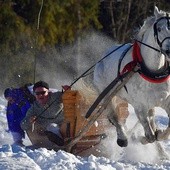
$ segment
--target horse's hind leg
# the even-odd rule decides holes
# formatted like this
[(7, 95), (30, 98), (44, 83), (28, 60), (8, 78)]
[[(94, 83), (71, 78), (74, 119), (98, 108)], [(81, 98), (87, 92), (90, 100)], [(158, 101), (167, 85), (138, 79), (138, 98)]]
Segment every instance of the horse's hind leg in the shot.
[[(169, 138), (170, 134), (170, 114), (169, 116), (169, 121), (168, 125), (166, 129), (162, 131), (163, 130), (157, 130), (156, 133), (156, 137), (158, 138), (155, 138), (159, 141), (166, 140)], [(168, 114), (169, 112), (169, 106), (167, 110), (165, 110)]]
[(128, 144), (127, 136), (125, 132), (125, 125), (126, 119), (129, 114), (128, 109), (128, 104), (124, 101), (121, 100), (117, 98), (114, 98), (112, 105), (111, 102), (108, 107), (109, 108), (110, 108), (108, 116), (109, 121), (116, 127), (117, 137), (117, 144), (122, 147), (126, 147)]
[(156, 136), (158, 141), (167, 140), (169, 138), (170, 134), (170, 122), (169, 120), (169, 125), (166, 129), (162, 131), (163, 130), (157, 130), (157, 135)]

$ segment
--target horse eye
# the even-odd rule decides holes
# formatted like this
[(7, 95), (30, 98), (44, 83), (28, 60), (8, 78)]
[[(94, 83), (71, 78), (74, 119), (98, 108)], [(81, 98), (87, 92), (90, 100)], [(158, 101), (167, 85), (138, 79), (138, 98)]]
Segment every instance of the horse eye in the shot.
[(161, 28), (159, 27), (157, 28), (158, 32), (161, 32)]

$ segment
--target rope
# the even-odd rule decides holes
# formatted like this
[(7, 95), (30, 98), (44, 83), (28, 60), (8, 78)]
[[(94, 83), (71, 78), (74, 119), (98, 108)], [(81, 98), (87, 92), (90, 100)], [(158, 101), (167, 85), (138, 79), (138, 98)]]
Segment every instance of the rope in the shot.
[(43, 6), (43, 0), (41, 1), (41, 5), (38, 15), (38, 19), (37, 26), (37, 30), (39, 30), (40, 20), (42, 10)]
[[(36, 48), (37, 47), (38, 41), (38, 31), (40, 27), (40, 19), (43, 6), (43, 2), (44, 4), (43, 0), (41, 2), (41, 4), (40, 9), (38, 14), (37, 25), (37, 36), (35, 44)], [(34, 72), (33, 79), (33, 83), (35, 83), (36, 73), (36, 61), (37, 63), (36, 54), (34, 57)]]
[[(95, 66), (95, 65), (103, 60), (111, 54), (116, 51), (120, 48), (122, 47), (127, 43), (125, 43), (115, 49), (113, 50), (101, 59), (87, 70), (73, 82), (69, 87), (73, 86), (78, 80), (86, 75), (88, 75), (87, 72)], [(57, 99), (55, 100), (45, 109), (38, 115), (37, 115), (36, 119), (38, 119), (38, 117), (44, 113)], [(36, 67), (36, 63), (35, 61), (35, 65)], [(40, 11), (42, 9), (41, 7)], [(35, 59), (36, 61), (36, 56)], [(42, 1), (43, 3), (43, 0)], [(40, 15), (40, 12), (39, 13)]]

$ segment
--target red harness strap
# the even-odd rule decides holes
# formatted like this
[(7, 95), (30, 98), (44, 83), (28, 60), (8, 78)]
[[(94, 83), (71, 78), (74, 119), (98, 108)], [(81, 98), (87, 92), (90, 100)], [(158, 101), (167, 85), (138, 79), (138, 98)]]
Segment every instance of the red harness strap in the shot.
[(136, 65), (137, 63), (134, 61), (129, 62), (131, 63), (126, 64), (124, 68), (123, 69), (120, 74), (123, 75), (124, 73), (132, 71), (132, 70)]
[[(133, 61), (132, 61), (125, 66), (122, 71), (121, 74), (125, 74), (123, 73), (128, 72), (132, 70), (137, 64), (138, 62), (139, 64), (142, 63), (142, 59), (143, 60), (140, 52), (140, 48), (137, 42), (136, 41), (133, 45), (133, 51), (132, 55)], [(168, 80), (169, 77), (170, 79), (170, 76), (169, 75), (165, 77), (155, 78), (156, 79), (147, 76), (142, 73), (141, 74), (140, 73), (141, 77), (148, 81), (152, 83), (162, 83)]]

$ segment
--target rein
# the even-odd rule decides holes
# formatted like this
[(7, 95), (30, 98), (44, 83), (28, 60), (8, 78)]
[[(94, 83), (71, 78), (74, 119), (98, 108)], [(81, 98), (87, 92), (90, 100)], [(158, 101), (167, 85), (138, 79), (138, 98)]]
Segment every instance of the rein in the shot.
[[(92, 73), (93, 72), (88, 73), (94, 66), (95, 68), (95, 65), (103, 60), (111, 54), (113, 53), (125, 45), (127, 44), (125, 43), (119, 46), (115, 49), (110, 52), (101, 59), (96, 63), (93, 65), (87, 70), (82, 74), (73, 82), (72, 81), (71, 85), (68, 86), (69, 88), (73, 86), (79, 79), (88, 75)], [(35, 120), (37, 120), (47, 109), (51, 107), (52, 104), (53, 106), (53, 103), (58, 99), (56, 99), (48, 105), (49, 106), (45, 108), (40, 114), (36, 116)]]
[[(110, 52), (97, 62), (88, 69), (82, 74), (74, 81), (73, 81), (69, 87), (72, 87), (77, 81), (83, 77), (84, 77), (89, 74), (86, 74), (94, 67), (97, 65), (95, 64), (97, 64), (103, 60), (116, 51), (128, 43), (125, 43), (119, 46), (115, 49)], [(93, 72), (88, 73), (90, 74), (91, 73)]]
[(143, 43), (143, 42), (136, 39), (134, 40), (138, 42), (139, 42), (139, 43), (148, 47), (158, 52), (161, 52), (161, 50), (158, 50), (158, 49), (151, 46), (145, 43)]
[[(48, 107), (45, 108), (42, 112), (38, 114), (34, 120), (36, 121), (39, 117), (41, 117), (42, 114), (47, 110), (48, 110), (48, 108), (52, 107), (50, 106), (54, 104), (57, 99), (53, 100), (48, 106)], [(59, 114), (63, 111), (61, 110), (62, 111), (58, 112), (57, 116), (55, 118), (59, 116)], [(33, 105), (33, 107), (34, 107), (34, 106)], [(52, 117), (52, 119), (53, 119), (53, 118)]]

